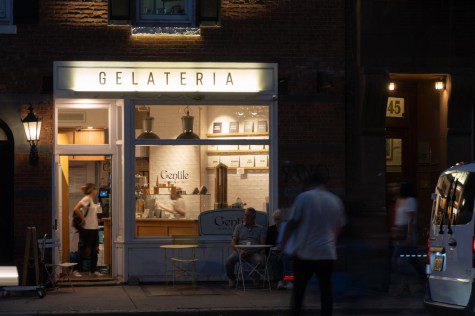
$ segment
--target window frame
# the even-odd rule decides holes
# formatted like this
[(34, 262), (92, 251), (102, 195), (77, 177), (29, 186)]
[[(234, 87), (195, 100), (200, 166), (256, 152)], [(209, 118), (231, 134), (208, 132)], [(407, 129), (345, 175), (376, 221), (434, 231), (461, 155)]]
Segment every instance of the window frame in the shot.
[[(192, 103), (188, 102), (187, 105), (232, 106), (260, 105), (269, 107), (269, 137), (266, 139), (200, 139), (196, 140), (158, 139), (137, 140), (135, 136), (135, 108), (137, 105), (176, 106), (183, 106), (183, 101), (174, 101), (170, 102), (145, 99), (129, 99), (126, 103), (126, 121), (124, 126), (130, 126), (129, 132), (124, 142), (129, 149), (125, 149), (130, 153), (124, 157), (125, 164), (129, 166), (129, 171), (125, 170), (125, 176), (131, 177), (135, 172), (135, 146), (184, 145), (269, 145), (269, 160), (268, 164), (269, 172), (269, 210), (276, 208), (278, 196), (278, 146), (277, 139), (278, 135), (277, 124), (277, 117), (278, 105), (276, 101), (267, 102), (259, 101), (250, 102), (230, 101), (213, 101)], [(136, 221), (135, 198), (134, 184), (129, 177), (129, 181), (124, 183), (124, 206), (125, 212), (124, 220), (130, 223), (125, 232), (127, 239), (133, 243), (154, 242), (162, 243), (170, 240), (170, 236), (137, 236), (135, 232), (136, 230)]]
[[(114, 147), (117, 141), (116, 134), (116, 126), (114, 122), (116, 121), (116, 102), (113, 100), (108, 100), (104, 99), (100, 100), (77, 99), (75, 100), (69, 100), (65, 101), (61, 100), (56, 100), (55, 105), (55, 128), (54, 132), (55, 138), (54, 137), (55, 152), (58, 154), (68, 154), (75, 155), (73, 154), (94, 155), (102, 154), (109, 155), (114, 154)], [(85, 108), (96, 109), (106, 109), (108, 112), (108, 143), (99, 145), (71, 144), (58, 144), (58, 132), (59, 128), (58, 119), (59, 110), (64, 109), (76, 109), (80, 110)]]

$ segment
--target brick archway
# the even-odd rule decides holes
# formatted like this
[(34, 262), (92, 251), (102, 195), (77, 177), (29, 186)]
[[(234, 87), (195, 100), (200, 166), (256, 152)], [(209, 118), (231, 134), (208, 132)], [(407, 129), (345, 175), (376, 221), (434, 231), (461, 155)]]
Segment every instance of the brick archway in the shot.
[(11, 264), (14, 262), (14, 205), (13, 201), (14, 197), (14, 140), (13, 135), (9, 127), (4, 121), (0, 120), (0, 128), (1, 132), (5, 137), (0, 138), (0, 174), (2, 175), (0, 178), (0, 200), (2, 204), (0, 208), (0, 254), (0, 265)]

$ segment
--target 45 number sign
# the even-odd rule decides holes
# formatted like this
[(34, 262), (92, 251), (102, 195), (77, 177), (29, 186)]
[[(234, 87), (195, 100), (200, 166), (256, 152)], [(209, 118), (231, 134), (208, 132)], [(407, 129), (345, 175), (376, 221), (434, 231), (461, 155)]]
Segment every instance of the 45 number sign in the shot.
[(405, 98), (388, 97), (386, 112), (386, 117), (404, 117), (405, 114), (404, 99)]

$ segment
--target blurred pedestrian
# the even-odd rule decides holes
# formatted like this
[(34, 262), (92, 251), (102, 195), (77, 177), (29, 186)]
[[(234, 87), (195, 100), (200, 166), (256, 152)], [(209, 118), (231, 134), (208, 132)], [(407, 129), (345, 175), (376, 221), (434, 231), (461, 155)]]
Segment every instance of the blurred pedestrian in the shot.
[(321, 310), (321, 315), (332, 315), (333, 308), (332, 277), (333, 267), (337, 257), (336, 245), (338, 236), (342, 228), (346, 223), (343, 204), (339, 198), (324, 188), (324, 179), (321, 174), (316, 172), (310, 175), (306, 183), (307, 190), (297, 196), (289, 219), (287, 223), (283, 239), (284, 252), (293, 257), (294, 283), (291, 306), (293, 315), (300, 315), (306, 287), (309, 280), (315, 274), (318, 278), (320, 288)]
[(399, 195), (396, 201), (394, 225), (392, 231), (395, 238), (401, 241), (401, 245), (409, 246), (413, 247), (417, 245), (417, 201), (412, 186), (410, 182), (401, 182), (399, 189)]
[(277, 289), (284, 289), (291, 288), (292, 284), (284, 279), (285, 275), (288, 275), (291, 271), (291, 264), (290, 257), (282, 252), (282, 245), (283, 231), (285, 230), (286, 222), (282, 218), (281, 211), (282, 210), (278, 209), (273, 212), (274, 225), (270, 226), (267, 231), (266, 242), (267, 245), (273, 245), (269, 252), (269, 262), (271, 266), (273, 279), (277, 281)]

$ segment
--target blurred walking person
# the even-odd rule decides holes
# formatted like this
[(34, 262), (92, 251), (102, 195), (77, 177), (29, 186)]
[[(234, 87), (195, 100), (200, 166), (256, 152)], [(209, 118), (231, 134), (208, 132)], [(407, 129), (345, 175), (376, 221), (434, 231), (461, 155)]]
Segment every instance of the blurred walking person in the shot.
[(312, 173), (306, 183), (306, 191), (298, 195), (294, 203), (292, 211), (284, 233), (283, 242), (284, 252), (288, 255), (293, 257), (295, 282), (293, 289), (291, 306), (293, 315), (300, 315), (307, 283), (314, 274), (318, 277), (321, 301), (321, 315), (332, 315), (333, 308), (332, 279), (333, 266), (337, 258), (336, 245), (338, 236), (346, 221), (343, 204), (339, 198), (324, 188), (324, 178), (318, 173)]

